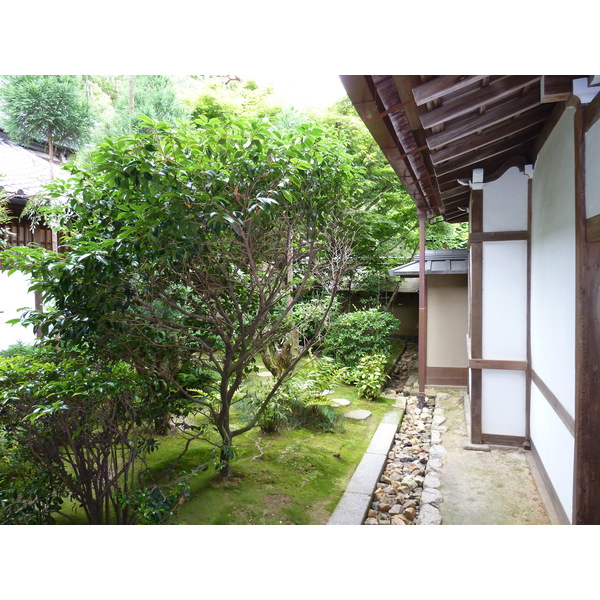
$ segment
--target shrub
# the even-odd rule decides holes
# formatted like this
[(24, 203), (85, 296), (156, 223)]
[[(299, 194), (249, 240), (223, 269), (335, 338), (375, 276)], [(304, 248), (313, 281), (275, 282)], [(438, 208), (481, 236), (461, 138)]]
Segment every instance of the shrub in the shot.
[(386, 370), (386, 356), (381, 354), (366, 355), (361, 358), (358, 365), (352, 372), (352, 381), (357, 388), (361, 397), (370, 400), (376, 400), (387, 377)]
[(323, 338), (326, 334), (332, 322), (336, 319), (339, 314), (341, 309), (341, 302), (336, 298), (332, 302), (330, 311), (325, 318), (330, 301), (330, 298), (326, 296), (315, 296), (307, 300), (298, 304), (294, 307), (293, 316), (294, 325), (298, 330), (302, 340), (310, 340), (315, 336), (318, 326), (322, 322), (321, 329), (317, 337), (317, 341)]
[(362, 356), (369, 354), (389, 354), (391, 346), (389, 337), (398, 325), (399, 320), (390, 313), (373, 308), (342, 314), (333, 322), (325, 339), (324, 348), (325, 353), (348, 366), (357, 366)]
[[(328, 358), (317, 359), (311, 356), (306, 365), (295, 373), (294, 378), (284, 383), (262, 415), (259, 424), (263, 432), (274, 433), (287, 427), (304, 428), (316, 431), (331, 431), (340, 428), (340, 416), (329, 403), (328, 397), (322, 393), (330, 387), (339, 384), (347, 375), (347, 369), (340, 366)], [(250, 401), (256, 403), (261, 403), (260, 393)]]
[(43, 490), (48, 499), (43, 506), (33, 506), (33, 519), (43, 519), (50, 508), (60, 505), (60, 497), (68, 496), (81, 506), (91, 524), (107, 524), (113, 522), (131, 524), (139, 521), (137, 511), (141, 505), (123, 503), (122, 499), (138, 488), (141, 477), (145, 472), (145, 456), (157, 448), (158, 443), (146, 425), (167, 409), (165, 398), (153, 380), (139, 376), (129, 365), (121, 362), (97, 362), (84, 354), (75, 358), (42, 349), (29, 356), (17, 356), (0, 361), (0, 435), (30, 460), (34, 470), (48, 472), (48, 479), (34, 478), (30, 486), (23, 473), (11, 474), (8, 491), (2, 497), (3, 501), (18, 500), (28, 512), (32, 513), (31, 496), (38, 490)]

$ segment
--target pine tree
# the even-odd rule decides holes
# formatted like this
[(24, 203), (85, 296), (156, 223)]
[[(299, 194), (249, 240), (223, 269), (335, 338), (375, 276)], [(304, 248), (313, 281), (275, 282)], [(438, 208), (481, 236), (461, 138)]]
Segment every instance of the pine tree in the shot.
[(47, 143), (52, 175), (55, 143), (76, 147), (88, 137), (92, 124), (89, 105), (85, 98), (81, 81), (77, 76), (53, 75), (14, 75), (3, 77), (0, 92), (2, 119), (2, 126), (13, 141), (20, 143), (35, 141)]

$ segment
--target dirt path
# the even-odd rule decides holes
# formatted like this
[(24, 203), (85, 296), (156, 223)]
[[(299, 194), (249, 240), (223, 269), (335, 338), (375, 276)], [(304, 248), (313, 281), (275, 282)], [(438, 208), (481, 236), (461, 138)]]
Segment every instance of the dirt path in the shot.
[(494, 447), (487, 452), (463, 449), (467, 434), (463, 403), (457, 391), (442, 403), (447, 420), (444, 424), (449, 430), (442, 434), (442, 444), (447, 451), (440, 479), (444, 500), (440, 507), (443, 523), (447, 525), (469, 524), (473, 525), (530, 524), (552, 524), (551, 518), (546, 511), (531, 471), (531, 460), (527, 452), (521, 449), (501, 449)]

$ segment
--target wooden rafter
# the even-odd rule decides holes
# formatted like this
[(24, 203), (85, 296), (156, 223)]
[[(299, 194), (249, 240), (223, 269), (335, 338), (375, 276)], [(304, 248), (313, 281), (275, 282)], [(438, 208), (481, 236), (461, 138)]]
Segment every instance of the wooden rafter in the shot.
[(424, 130), (468, 114), (489, 104), (511, 95), (540, 80), (542, 76), (509, 76), (500, 79), (488, 86), (480, 89), (458, 102), (445, 104), (438, 108), (431, 110), (421, 117), (421, 122)]
[(517, 135), (502, 141), (502, 143), (490, 145), (484, 148), (479, 149), (476, 153), (469, 153), (455, 159), (450, 160), (439, 166), (436, 170), (438, 177), (449, 174), (468, 167), (475, 165), (481, 161), (502, 155), (517, 148), (522, 147), (525, 143), (535, 139), (540, 132), (540, 128), (536, 127), (525, 131)]
[(525, 114), (522, 118), (515, 119), (500, 127), (496, 127), (492, 130), (488, 129), (477, 135), (471, 135), (449, 144), (437, 151), (431, 153), (431, 157), (432, 163), (436, 166), (445, 161), (450, 159), (454, 159), (468, 153), (474, 152), (491, 144), (496, 143), (538, 124), (543, 123), (548, 116), (549, 110), (547, 106), (540, 106)]
[(511, 100), (499, 106), (489, 109), (485, 113), (471, 117), (466, 118), (455, 124), (447, 126), (445, 130), (433, 135), (429, 136), (426, 141), (430, 149), (434, 149), (460, 139), (477, 132), (506, 121), (527, 111), (539, 105), (539, 97), (537, 93), (531, 93), (515, 100)]
[(439, 76), (424, 83), (413, 89), (413, 93), (417, 106), (419, 106), (432, 102), (457, 91), (465, 88), (486, 78), (488, 76), (475, 76), (453, 75), (451, 76)]

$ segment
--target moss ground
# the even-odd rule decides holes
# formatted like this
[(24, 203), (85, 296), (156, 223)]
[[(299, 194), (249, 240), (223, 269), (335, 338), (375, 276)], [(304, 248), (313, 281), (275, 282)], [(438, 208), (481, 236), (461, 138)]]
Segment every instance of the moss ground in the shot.
[[(347, 385), (332, 386), (331, 398), (346, 398), (351, 402), (351, 406), (335, 409), (341, 412), (358, 409), (368, 409), (373, 415), (365, 421), (342, 419), (342, 430), (322, 433), (301, 429), (292, 429), (273, 434), (262, 433), (258, 427), (235, 439), (236, 457), (232, 464), (232, 475), (226, 479), (221, 479), (213, 468), (195, 475), (191, 481), (190, 496), (178, 507), (169, 524), (236, 524), (325, 524), (337, 505), (350, 479), (363, 456), (379, 423), (394, 401), (383, 396), (374, 402), (361, 399), (354, 387)], [(153, 473), (161, 473), (181, 451), (185, 442), (180, 436), (161, 437), (159, 450), (148, 455), (148, 462)], [(212, 447), (199, 440), (191, 446), (175, 475), (188, 471), (209, 461)], [(65, 512), (74, 520), (69, 521), (59, 518), (60, 523), (85, 523), (85, 516), (67, 504)], [(393, 354), (397, 356), (401, 348), (395, 346)]]

